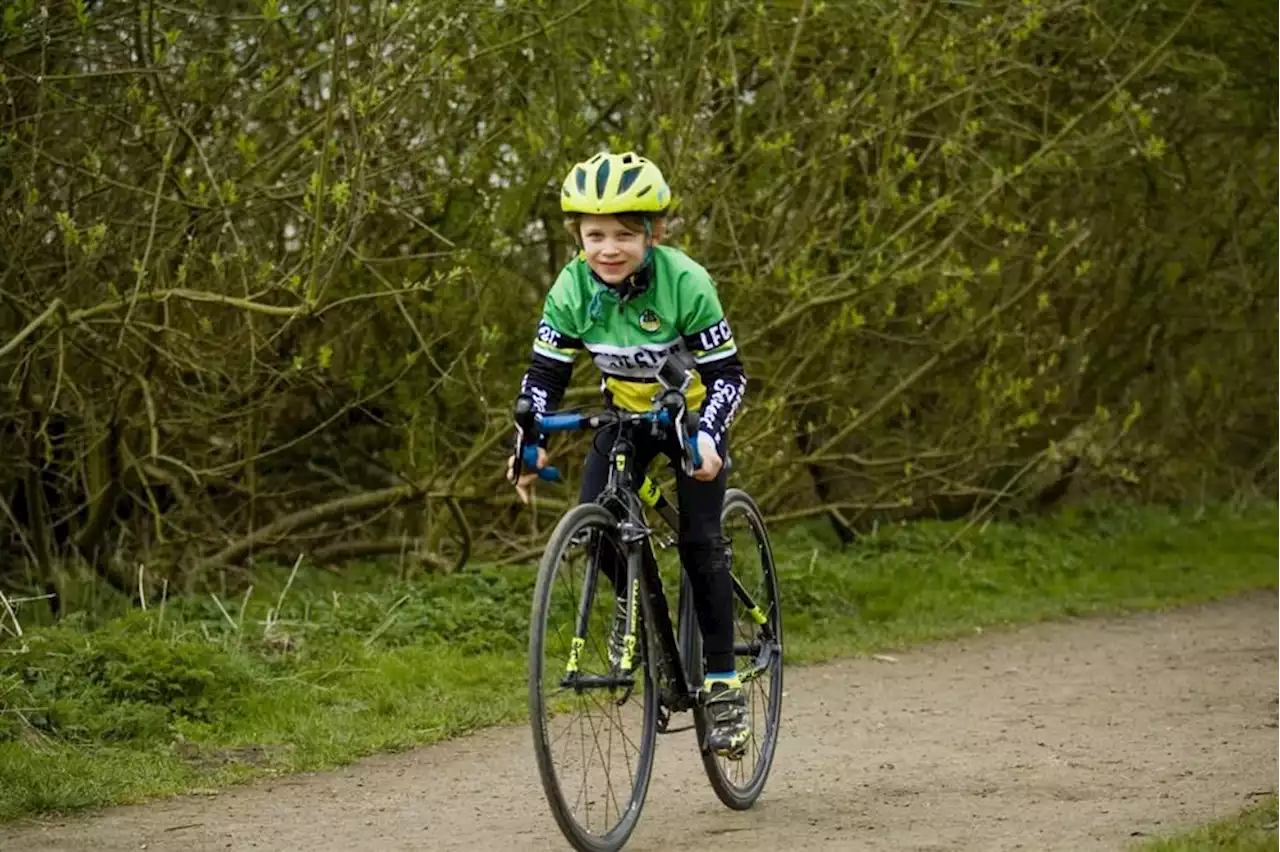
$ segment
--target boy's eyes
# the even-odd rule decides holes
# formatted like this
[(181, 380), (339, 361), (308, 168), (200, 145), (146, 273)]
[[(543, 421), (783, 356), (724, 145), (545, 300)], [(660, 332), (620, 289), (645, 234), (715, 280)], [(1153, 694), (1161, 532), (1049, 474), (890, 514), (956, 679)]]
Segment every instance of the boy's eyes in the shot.
[[(629, 232), (622, 232), (612, 236), (616, 241), (623, 242), (629, 241), (634, 239), (639, 235)], [(607, 235), (602, 232), (594, 231), (586, 233), (585, 238), (591, 240), (600, 240), (605, 239)]]

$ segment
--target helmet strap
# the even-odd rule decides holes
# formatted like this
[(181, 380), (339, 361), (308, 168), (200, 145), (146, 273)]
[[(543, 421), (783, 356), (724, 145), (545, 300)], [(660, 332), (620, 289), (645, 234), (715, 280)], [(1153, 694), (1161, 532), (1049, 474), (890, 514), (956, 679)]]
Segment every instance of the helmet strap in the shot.
[(654, 249), (652, 242), (652, 222), (647, 216), (644, 220), (645, 242), (645, 252), (641, 262), (636, 271), (638, 273), (642, 270), (646, 269), (651, 265)]

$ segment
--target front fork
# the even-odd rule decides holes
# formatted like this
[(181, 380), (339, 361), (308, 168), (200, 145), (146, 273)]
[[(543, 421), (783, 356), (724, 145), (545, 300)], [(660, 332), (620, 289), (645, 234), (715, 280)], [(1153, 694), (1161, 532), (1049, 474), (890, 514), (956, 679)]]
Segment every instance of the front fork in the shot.
[[(625, 676), (631, 675), (639, 661), (636, 653), (641, 583), (640, 572), (642, 568), (642, 547), (628, 547), (626, 580), (629, 591), (625, 598), (625, 626), (622, 638), (622, 650), (615, 673)], [(566, 664), (566, 674), (570, 676), (579, 673), (581, 652), (585, 647), (585, 640), (593, 604), (600, 581), (601, 570), (598, 550), (589, 556), (590, 561), (580, 598), (574, 635)], [(624, 543), (631, 544), (647, 535), (648, 531), (635, 528), (625, 520), (621, 525)], [(613, 629), (614, 607), (610, 607), (609, 631)], [(655, 570), (650, 577), (660, 583)]]

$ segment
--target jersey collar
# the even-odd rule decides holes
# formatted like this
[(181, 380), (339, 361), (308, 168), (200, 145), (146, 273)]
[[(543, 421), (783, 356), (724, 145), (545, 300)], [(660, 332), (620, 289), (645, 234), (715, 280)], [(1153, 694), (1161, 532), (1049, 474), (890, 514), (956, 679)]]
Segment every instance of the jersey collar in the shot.
[(603, 299), (607, 293), (618, 301), (620, 310), (627, 301), (643, 295), (651, 286), (654, 274), (653, 249), (647, 250), (645, 262), (630, 276), (616, 285), (610, 285), (598, 276), (596, 272), (587, 265), (591, 280), (596, 284), (596, 290), (590, 304), (589, 313), (591, 320), (600, 320), (603, 316)]

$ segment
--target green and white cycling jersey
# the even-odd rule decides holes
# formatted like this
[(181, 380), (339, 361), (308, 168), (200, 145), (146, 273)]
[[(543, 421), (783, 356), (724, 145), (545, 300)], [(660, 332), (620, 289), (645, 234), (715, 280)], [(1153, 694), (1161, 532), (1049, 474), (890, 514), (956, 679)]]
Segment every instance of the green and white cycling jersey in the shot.
[(602, 375), (602, 388), (608, 402), (627, 411), (648, 411), (657, 392), (656, 369), (662, 358), (674, 350), (692, 353), (697, 373), (686, 394), (690, 410), (701, 408), (701, 427), (719, 444), (739, 406), (747, 382), (731, 328), (725, 316), (714, 283), (705, 269), (678, 249), (658, 245), (653, 251), (650, 264), (620, 288), (630, 294), (625, 298), (594, 276), (582, 255), (572, 260), (560, 273), (547, 296), (533, 348), (533, 361), (521, 387), (531, 396), (538, 411), (554, 410), (568, 382), (576, 352), (587, 349)]

